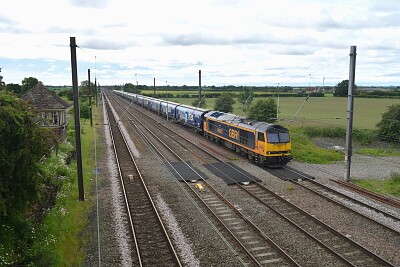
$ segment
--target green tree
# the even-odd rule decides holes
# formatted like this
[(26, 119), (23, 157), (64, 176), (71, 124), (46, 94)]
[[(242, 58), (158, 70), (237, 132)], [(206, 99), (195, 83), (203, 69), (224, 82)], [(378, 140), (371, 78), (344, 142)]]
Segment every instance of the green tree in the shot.
[(199, 106), (199, 99), (197, 98), (192, 102), (192, 106), (202, 108), (206, 108), (207, 106), (206, 100), (203, 97), (202, 99)]
[(144, 87), (142, 86), (135, 86), (134, 84), (130, 83), (126, 83), (123, 87), (124, 91), (127, 92), (136, 94), (140, 94), (141, 92), (140, 88)]
[(65, 89), (67, 90), (63, 90), (60, 92), (58, 94), (59, 97), (66, 97), (69, 101), (73, 101), (73, 93), (72, 89)]
[(396, 142), (399, 143), (400, 141), (400, 104), (396, 104), (389, 107), (387, 111), (383, 114), (382, 115), (382, 119), (377, 125), (379, 136), (384, 140), (392, 142)]
[(243, 89), (243, 91), (239, 93), (238, 99), (239, 103), (240, 103), (245, 107), (250, 106), (254, 98), (254, 94), (253, 91), (248, 87), (246, 85)]
[[(343, 81), (337, 84), (334, 88), (334, 96), (348, 96), (348, 90), (349, 80), (343, 80)], [(357, 86), (355, 84), (355, 89), (353, 90), (356, 90)]]
[(235, 102), (235, 99), (233, 98), (233, 94), (228, 92), (224, 92), (226, 93), (222, 93), (216, 100), (214, 107), (214, 109), (223, 112), (232, 112), (233, 110), (233, 106)]
[(21, 95), (22, 88), (21, 87), (19, 84), (15, 84), (11, 83), (9, 84), (7, 84), (6, 87), (5, 86), (7, 92), (11, 92), (17, 94), (17, 95)]
[(248, 117), (257, 121), (262, 121), (266, 122), (271, 123), (276, 121), (277, 107), (277, 106), (276, 102), (274, 98), (269, 98), (267, 99), (259, 99), (249, 107), (247, 115), (248, 115)]
[[(5, 88), (5, 82), (3, 80), (3, 76), (0, 75), (0, 91), (3, 91)], [(0, 67), (0, 71), (1, 73), (1, 69)]]
[(84, 118), (89, 119), (90, 117), (90, 108), (89, 101), (80, 101), (80, 118)]
[(24, 78), (22, 81), (21, 91), (21, 95), (25, 94), (28, 91), (38, 83), (40, 81), (36, 78), (32, 77), (27, 77), (29, 78)]
[(32, 108), (25, 103), (19, 101), (15, 95), (4, 92), (0, 94), (0, 173), (1, 180), (0, 185), (0, 221), (5, 221), (16, 214), (24, 214), (28, 209), (32, 207), (39, 196), (39, 192), (43, 186), (42, 176), (40, 175), (38, 166), (40, 158), (49, 152), (50, 147), (53, 143), (49, 140), (55, 140), (54, 134), (49, 129), (40, 128), (36, 123), (36, 116), (31, 112)]
[[(89, 81), (87, 80), (83, 80), (80, 85), (79, 92), (80, 97), (88, 98), (89, 94)], [(90, 82), (90, 90), (92, 95), (94, 96), (95, 84), (92, 82)]]

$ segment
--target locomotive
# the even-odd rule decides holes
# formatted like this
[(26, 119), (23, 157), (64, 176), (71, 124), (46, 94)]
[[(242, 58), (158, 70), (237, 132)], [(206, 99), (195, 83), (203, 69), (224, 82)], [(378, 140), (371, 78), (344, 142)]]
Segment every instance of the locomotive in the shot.
[(257, 121), (244, 117), (233, 114), (217, 111), (194, 107), (169, 101), (131, 93), (114, 90), (114, 93), (141, 106), (166, 117), (171, 120), (190, 127), (207, 138), (225, 146), (261, 165), (271, 167), (283, 167), (292, 159), (291, 154), (291, 141), (290, 134), (288, 129), (280, 125)]

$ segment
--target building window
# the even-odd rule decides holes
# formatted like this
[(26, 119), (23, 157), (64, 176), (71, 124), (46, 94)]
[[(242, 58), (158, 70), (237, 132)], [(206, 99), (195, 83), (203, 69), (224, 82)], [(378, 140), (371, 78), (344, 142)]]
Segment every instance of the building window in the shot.
[(52, 124), (55, 125), (59, 125), (59, 123), (58, 112), (52, 112)]

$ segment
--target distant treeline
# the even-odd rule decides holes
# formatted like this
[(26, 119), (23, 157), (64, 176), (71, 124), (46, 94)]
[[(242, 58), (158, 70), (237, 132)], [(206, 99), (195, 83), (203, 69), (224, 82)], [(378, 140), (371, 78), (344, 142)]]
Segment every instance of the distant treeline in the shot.
[[(215, 91), (228, 92), (226, 91), (235, 92), (239, 92), (244, 91), (245, 88), (255, 92), (292, 92), (294, 87), (288, 86), (239, 86), (229, 85), (227, 86), (203, 86), (201, 90), (208, 91)], [(134, 85), (138, 89), (142, 91), (153, 90), (159, 90), (163, 91), (167, 90), (176, 91), (195, 91), (199, 90), (199, 86), (190, 86), (186, 85), (178, 86), (171, 85), (165, 86), (156, 86), (138, 85)], [(101, 86), (110, 90), (116, 89), (118, 90), (123, 87), (122, 85), (120, 86)]]
[[(254, 92), (254, 98), (276, 97), (279, 93), (279, 97), (304, 97), (308, 96), (313, 97), (323, 97), (326, 95), (322, 92), (307, 92), (305, 88), (295, 88), (288, 86), (238, 86), (230, 85), (228, 86), (208, 86), (202, 87), (202, 95), (206, 94), (206, 98), (218, 98), (222, 93), (227, 92), (232, 93), (234, 97), (238, 97), (241, 92), (248, 90)], [(158, 86), (134, 85), (135, 89), (139, 90), (144, 95), (159, 98), (198, 98), (198, 86), (189, 86), (185, 85), (181, 86)], [(362, 87), (356, 89), (355, 96), (362, 98), (385, 98), (400, 99), (400, 92), (399, 88), (393, 88), (389, 91), (382, 90), (382, 88), (372, 91), (368, 91)], [(57, 90), (59, 96), (65, 96), (72, 101), (72, 88), (67, 86), (62, 87), (52, 87), (53, 90)], [(115, 85), (111, 86), (100, 86), (101, 89), (116, 90), (122, 90), (124, 86)], [(329, 87), (325, 87), (325, 90), (330, 89)], [(166, 93), (166, 89), (171, 92)]]
[(392, 91), (377, 91), (365, 92), (359, 91), (361, 92), (356, 92), (356, 97), (363, 98), (387, 98), (396, 99), (400, 99), (400, 90), (396, 89), (398, 90)]
[[(168, 93), (158, 93), (154, 94), (150, 93), (143, 93), (143, 95), (151, 97), (160, 98), (197, 98), (200, 96), (197, 94), (184, 94), (176, 93), (178, 94)], [(297, 93), (291, 93), (279, 94), (279, 97), (308, 97), (306, 96), (315, 97), (324, 97), (324, 93), (320, 92), (316, 92), (306, 93), (301, 92)], [(277, 97), (279, 93), (261, 93), (257, 94), (254, 94), (254, 98), (264, 97)], [(223, 92), (219, 93), (215, 93), (205, 92), (206, 98), (218, 98)], [(240, 95), (237, 93), (232, 93), (234, 97), (238, 97)]]

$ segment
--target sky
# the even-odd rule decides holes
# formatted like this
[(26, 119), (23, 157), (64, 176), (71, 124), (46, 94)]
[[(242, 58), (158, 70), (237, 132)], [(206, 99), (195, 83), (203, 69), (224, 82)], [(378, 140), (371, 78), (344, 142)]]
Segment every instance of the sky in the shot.
[(26, 77), (35, 77), (46, 85), (72, 85), (70, 37), (75, 37), (78, 68), (78, 83), (88, 79), (88, 68), (91, 73), (91, 81), (97, 80), (100, 85), (119, 85), (127, 83), (153, 85), (154, 77), (157, 86), (170, 85), (199, 85), (199, 70), (201, 70), (201, 86), (243, 85), (266, 86), (331, 86), (349, 78), (350, 46), (357, 46), (355, 83), (359, 86), (400, 86), (400, 0), (365, 1), (269, 0), (141, 0), (38, 0), (34, 1), (18, 0), (1, 0), (0, 5), (0, 73), (5, 83), (20, 83)]

